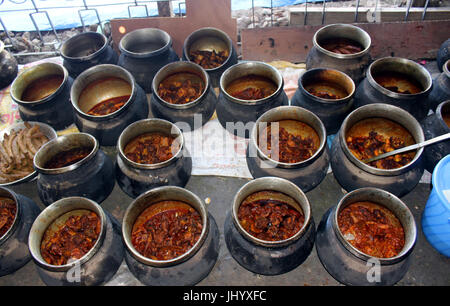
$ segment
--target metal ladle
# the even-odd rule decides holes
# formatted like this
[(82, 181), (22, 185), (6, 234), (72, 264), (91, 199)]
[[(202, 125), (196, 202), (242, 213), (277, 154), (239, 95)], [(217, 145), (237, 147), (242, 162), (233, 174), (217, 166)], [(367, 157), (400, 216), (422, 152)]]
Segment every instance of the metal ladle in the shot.
[(408, 146), (395, 150), (385, 153), (379, 155), (368, 159), (362, 160), (363, 163), (368, 163), (391, 156), (402, 153), (418, 149), (435, 143), (449, 139), (450, 139), (450, 133), (447, 133), (440, 136), (418, 143)]

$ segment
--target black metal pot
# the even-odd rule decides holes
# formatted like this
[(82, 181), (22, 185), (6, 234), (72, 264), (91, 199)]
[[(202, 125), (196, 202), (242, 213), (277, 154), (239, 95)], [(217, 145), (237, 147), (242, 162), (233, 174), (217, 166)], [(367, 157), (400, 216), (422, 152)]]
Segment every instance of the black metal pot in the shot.
[[(450, 127), (446, 123), (443, 118), (443, 114), (450, 114), (450, 100), (442, 102), (438, 105), (436, 111), (425, 118), (421, 123), (426, 140), (448, 133), (450, 133)], [(425, 169), (432, 173), (435, 167), (440, 160), (450, 153), (450, 140), (446, 140), (432, 145), (426, 146), (424, 149), (424, 155)]]
[(439, 71), (443, 72), (443, 66), (446, 61), (450, 59), (450, 38), (448, 39), (442, 43), (437, 53), (437, 55), (436, 60)]
[(436, 111), (437, 106), (441, 103), (445, 101), (450, 100), (450, 59), (445, 62), (443, 66), (443, 72), (435, 77), (433, 80), (433, 87), (429, 95), (429, 101), (431, 110)]
[(14, 200), (16, 207), (16, 213), (14, 221), (10, 228), (4, 235), (0, 237), (0, 277), (14, 272), (26, 264), (31, 258), (28, 248), (28, 236), (33, 222), (40, 212), (40, 210), (36, 203), (29, 198), (2, 187), (0, 187), (0, 196)]
[(238, 62), (237, 57), (237, 53), (232, 41), (226, 33), (216, 28), (208, 27), (200, 28), (189, 35), (184, 42), (183, 49), (183, 55), (182, 53), (183, 60), (192, 61), (190, 54), (191, 51), (214, 51), (218, 52), (228, 50), (228, 58), (218, 67), (210, 69), (205, 69), (210, 77), (211, 83), (214, 88), (219, 87), (220, 77), (225, 70)]
[[(417, 233), (414, 217), (408, 208), (402, 201), (392, 194), (383, 190), (375, 188), (362, 188), (353, 191), (347, 194), (341, 199), (337, 205), (331, 208), (324, 214), (320, 223), (317, 229), (316, 242), (316, 247), (317, 253), (322, 264), (331, 276), (343, 284), (360, 286), (393, 285), (403, 278), (410, 265), (412, 252), (415, 244)], [(389, 258), (382, 258), (372, 257), (360, 251), (351, 245), (344, 237), (339, 228), (337, 219), (340, 211), (347, 206), (358, 201), (370, 201), (386, 207), (398, 218), (402, 225), (405, 233), (405, 246), (397, 256)]]
[[(88, 133), (96, 137), (101, 146), (115, 146), (120, 133), (130, 124), (134, 122), (148, 117), (149, 109), (147, 98), (144, 91), (136, 82), (130, 72), (117, 65), (104, 64), (95, 66), (85, 71), (76, 78), (71, 90), (71, 99), (73, 107), (75, 111), (75, 124), (81, 132)], [(130, 95), (129, 99), (121, 108), (114, 112), (103, 116), (95, 116), (87, 113), (92, 107), (101, 102), (110, 98), (123, 96)], [(126, 82), (116, 80), (101, 82), (96, 82), (109, 78), (118, 78)]]
[[(219, 121), (224, 128), (231, 133), (238, 136), (248, 138), (255, 122), (262, 114), (271, 109), (283, 105), (288, 105), (289, 101), (287, 96), (283, 89), (284, 83), (282, 76), (278, 70), (266, 63), (254, 61), (249, 61), (236, 64), (227, 69), (222, 75), (220, 81), (220, 87), (219, 100), (216, 109), (217, 116)], [(271, 95), (265, 98), (257, 100), (244, 100), (235, 98), (226, 92), (226, 88), (232, 81), (248, 75), (253, 75), (262, 76), (272, 80), (277, 86), (276, 91)]]
[[(38, 174), (37, 184), (38, 190), (38, 194), (42, 202), (47, 206), (61, 198), (73, 196), (82, 196), (91, 199), (100, 204), (112, 191), (115, 183), (114, 176), (114, 170), (112, 161), (99, 147), (98, 141), (91, 135), (84, 133), (72, 133), (57, 138), (45, 144), (36, 154), (34, 158), (34, 166)], [(84, 147), (92, 148), (90, 153), (81, 160), (71, 165), (64, 167), (51, 169), (46, 167), (47, 162), (58, 153), (72, 149)]]
[[(366, 77), (357, 87), (354, 97), (355, 108), (374, 103), (384, 103), (400, 107), (413, 115), (416, 119), (420, 121), (428, 114), (429, 108), (428, 96), (430, 93), (433, 85), (430, 73), (423, 67), (417, 63), (408, 59), (391, 57), (387, 57), (376, 60), (367, 68)], [(418, 82), (421, 86), (423, 90), (415, 94), (409, 94), (397, 93), (383, 87), (373, 78), (378, 74), (387, 72), (396, 73), (400, 73)]]
[[(324, 68), (317, 68), (309, 70), (302, 74), (298, 80), (298, 87), (294, 95), (291, 100), (291, 105), (302, 107), (309, 110), (318, 116), (325, 126), (328, 135), (335, 134), (339, 129), (344, 119), (353, 109), (353, 95), (355, 91), (355, 85), (353, 80), (344, 73), (336, 70)], [(324, 82), (337, 85), (346, 91), (347, 95), (338, 99), (329, 99), (316, 96), (310, 93), (305, 87), (315, 84), (320, 84)], [(333, 87), (328, 90), (333, 91)]]
[[(208, 213), (202, 201), (193, 193), (185, 189), (174, 186), (165, 186), (150, 190), (140, 196), (131, 203), (128, 207), (123, 218), (122, 229), (123, 238), (127, 251), (125, 255), (125, 259), (129, 269), (136, 278), (146, 285), (165, 286), (191, 286), (199, 282), (208, 275), (213, 268), (218, 256), (219, 248), (219, 231), (216, 223), (212, 215)], [(203, 228), (200, 237), (193, 247), (184, 254), (170, 260), (155, 260), (142, 256), (133, 246), (131, 239), (131, 231), (136, 219), (140, 214), (144, 210), (151, 205), (164, 200), (169, 200), (182, 201), (190, 205), (197, 210), (202, 219)]]
[[(295, 106), (281, 106), (270, 110), (265, 113), (257, 120), (250, 137), (246, 157), (247, 165), (251, 174), (255, 178), (270, 176), (281, 177), (295, 183), (304, 193), (316, 187), (325, 177), (329, 168), (329, 161), (330, 159), (326, 133), (324, 125), (318, 117), (308, 110)], [(286, 163), (280, 162), (268, 157), (258, 146), (259, 136), (268, 123), (282, 120), (296, 120), (305, 123), (314, 129), (318, 135), (320, 140), (320, 145), (316, 152), (308, 159), (304, 161), (295, 163)]]
[(3, 41), (0, 41), (0, 90), (10, 85), (16, 77), (18, 73), (18, 65), (17, 61), (11, 54), (11, 53), (4, 49), (4, 45)]
[(169, 34), (162, 30), (155, 28), (144, 28), (130, 32), (123, 36), (119, 43), (119, 48), (121, 52), (119, 57), (118, 64), (131, 72), (139, 85), (144, 89), (146, 93), (151, 93), (152, 89), (152, 82), (153, 78), (159, 69), (171, 62), (178, 61), (179, 57), (172, 47), (172, 40)]
[[(21, 119), (25, 121), (36, 121), (48, 124), (57, 130), (64, 129), (73, 123), (74, 119), (73, 109), (70, 102), (70, 92), (73, 80), (69, 75), (67, 70), (61, 65), (55, 63), (47, 62), (28, 68), (19, 74), (11, 85), (10, 93), (12, 100), (18, 104), (19, 112)], [(51, 94), (36, 101), (24, 101), (22, 96), (27, 88), (32, 82), (51, 75), (61, 75), (63, 78), (61, 85)]]
[[(217, 97), (210, 83), (210, 79), (204, 69), (200, 66), (194, 63), (190, 62), (179, 61), (168, 64), (159, 70), (155, 76), (152, 83), (151, 110), (153, 115), (157, 118), (161, 118), (175, 123), (184, 124), (188, 124), (190, 130), (202, 127), (211, 117), (215, 112), (217, 101)], [(204, 90), (200, 97), (195, 100), (185, 104), (172, 104), (165, 101), (158, 95), (158, 88), (161, 82), (170, 76), (178, 73), (189, 73), (198, 76), (202, 79), (204, 86)], [(190, 77), (182, 74), (179, 79), (181, 82)]]
[[(83, 197), (68, 197), (55, 202), (42, 211), (34, 222), (29, 235), (29, 249), (37, 268), (38, 273), (43, 282), (50, 286), (96, 286), (104, 283), (111, 279), (121, 265), (124, 254), (124, 248), (121, 237), (121, 226), (113, 216), (101, 208), (98, 204), (93, 201)], [(41, 255), (41, 246), (42, 240), (47, 229), (57, 220), (61, 220), (69, 215), (75, 214), (80, 210), (89, 210), (94, 212), (101, 218), (101, 230), (98, 238), (94, 245), (84, 256), (79, 259), (63, 265), (53, 265), (46, 262)]]
[(68, 71), (71, 77), (75, 79), (79, 74), (91, 67), (101, 64), (117, 64), (118, 60), (118, 55), (109, 44), (108, 39), (105, 35), (97, 32), (84, 32), (74, 36), (63, 42), (60, 51), (64, 66)]
[(365, 187), (373, 187), (383, 189), (398, 196), (402, 196), (408, 193), (416, 186), (423, 174), (424, 169), (423, 156), (423, 148), (418, 149), (412, 161), (408, 164), (399, 168), (386, 170), (376, 168), (362, 162), (353, 155), (347, 145), (346, 140), (346, 134), (352, 126), (361, 120), (369, 118), (385, 118), (402, 125), (405, 129), (411, 133), (416, 143), (423, 142), (425, 138), (421, 127), (419, 123), (412, 115), (400, 108), (386, 104), (371, 104), (359, 108), (350, 113), (344, 121), (338, 133), (333, 141), (331, 149), (331, 167), (334, 175), (340, 185), (348, 191)]
[[(122, 133), (119, 138), (117, 146), (117, 160), (115, 168), (116, 179), (121, 189), (131, 197), (135, 198), (146, 191), (153, 188), (162, 186), (171, 185), (182, 187), (186, 185), (191, 175), (192, 165), (192, 160), (184, 144), (184, 138), (182, 132), (173, 124), (165, 120), (159, 119), (146, 119), (134, 123), (128, 126)], [(141, 164), (134, 162), (126, 157), (124, 151), (125, 146), (134, 138), (142, 134), (150, 132), (156, 132), (170, 135), (176, 138), (176, 142), (180, 145), (178, 152), (174, 153), (172, 158), (166, 161), (155, 164)]]
[[(321, 28), (314, 34), (313, 41), (313, 46), (308, 53), (306, 60), (306, 69), (321, 68), (321, 67), (335, 69), (349, 75), (357, 85), (364, 77), (364, 74), (371, 61), (370, 51), (371, 43), (371, 39), (367, 32), (358, 27), (348, 24), (331, 24)], [(334, 38), (343, 38), (350, 39), (358, 43), (362, 46), (363, 50), (357, 53), (349, 54), (340, 54), (332, 52), (322, 47), (323, 42), (328, 39), (332, 39)]]
[[(270, 177), (266, 177), (253, 180), (244, 185), (237, 193), (234, 198), (231, 209), (228, 212), (225, 220), (224, 229), (225, 240), (228, 250), (236, 261), (242, 266), (248, 270), (258, 274), (269, 275), (276, 275), (285, 273), (294, 269), (305, 261), (311, 252), (315, 241), (315, 227), (309, 202), (306, 196), (296, 185), (282, 178)], [(249, 234), (241, 225), (237, 216), (239, 207), (244, 199), (255, 192), (267, 190), (284, 193), (294, 199), (299, 205), (305, 217), (304, 223), (301, 229), (293, 236), (287, 239), (279, 241), (267, 241), (259, 239)]]

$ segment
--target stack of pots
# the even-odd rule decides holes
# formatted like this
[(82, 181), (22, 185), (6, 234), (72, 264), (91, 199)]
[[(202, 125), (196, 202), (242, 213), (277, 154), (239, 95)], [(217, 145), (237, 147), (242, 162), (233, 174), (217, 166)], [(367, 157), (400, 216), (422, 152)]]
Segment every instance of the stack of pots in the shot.
[(162, 30), (155, 28), (144, 28), (135, 30), (124, 35), (119, 43), (119, 48), (121, 52), (119, 57), (118, 64), (127, 70), (133, 75), (140, 87), (142, 87), (146, 93), (152, 93), (152, 81), (158, 70), (170, 62), (174, 62), (179, 60), (179, 56), (177, 55), (172, 47), (172, 39), (168, 33)]
[[(289, 101), (287, 96), (283, 89), (284, 83), (282, 76), (278, 70), (271, 66), (262, 62), (249, 61), (236, 64), (225, 70), (220, 79), (220, 90), (216, 112), (220, 124), (229, 132), (238, 136), (248, 138), (253, 125), (260, 116), (267, 111), (273, 108), (284, 105), (288, 105)], [(248, 76), (256, 76), (265, 78), (273, 82), (277, 88), (270, 96), (255, 100), (244, 100), (232, 96), (227, 90), (230, 83), (238, 79)], [(252, 87), (251, 82), (242, 83), (241, 91)]]
[(442, 68), (443, 72), (437, 75), (433, 80), (433, 87), (429, 95), (429, 106), (431, 110), (436, 111), (437, 106), (441, 103), (445, 101), (450, 100), (450, 59), (444, 63)]
[[(371, 58), (369, 53), (371, 45), (371, 38), (365, 31), (358, 27), (348, 24), (332, 24), (323, 27), (314, 34), (313, 41), (313, 46), (308, 53), (306, 60), (306, 69), (321, 68), (321, 67), (339, 70), (351, 77), (356, 85), (363, 79), (365, 71), (371, 61)], [(361, 47), (361, 51), (350, 54), (344, 54), (333, 52), (324, 48), (323, 45), (326, 41), (332, 39), (346, 39), (358, 43)]]

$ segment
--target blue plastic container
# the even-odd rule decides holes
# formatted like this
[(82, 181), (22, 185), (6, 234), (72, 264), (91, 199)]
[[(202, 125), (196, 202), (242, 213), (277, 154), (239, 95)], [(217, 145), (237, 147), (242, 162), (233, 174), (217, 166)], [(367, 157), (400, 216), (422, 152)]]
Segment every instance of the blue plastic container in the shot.
[(445, 256), (450, 257), (450, 153), (440, 161), (433, 170), (432, 180), (433, 188), (428, 200), (422, 216), (422, 228), (426, 238), (434, 248)]

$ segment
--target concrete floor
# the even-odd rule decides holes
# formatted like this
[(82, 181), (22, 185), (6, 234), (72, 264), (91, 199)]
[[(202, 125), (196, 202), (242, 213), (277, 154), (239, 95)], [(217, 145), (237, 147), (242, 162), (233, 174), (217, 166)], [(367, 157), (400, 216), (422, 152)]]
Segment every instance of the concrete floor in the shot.
[[(210, 198), (211, 202), (206, 206), (216, 221), (221, 234), (219, 256), (214, 268), (208, 276), (198, 284), (204, 286), (215, 285), (227, 286), (231, 285), (238, 286), (300, 286), (307, 285), (330, 286), (341, 285), (329, 275), (320, 262), (315, 249), (311, 253), (304, 263), (290, 272), (276, 276), (263, 276), (248, 271), (241, 266), (232, 258), (225, 244), (223, 233), (223, 226), (226, 213), (230, 208), (232, 199), (239, 188), (249, 181), (248, 179), (212, 176), (192, 176), (186, 187), (203, 199)], [(430, 184), (420, 183), (412, 192), (402, 198), (414, 215), (418, 230), (417, 242), (412, 255), (412, 264), (404, 278), (397, 284), (406, 286), (419, 285), (433, 286), (438, 285), (450, 285), (450, 259), (442, 255), (432, 248), (423, 235), (421, 228), (421, 214), (425, 206), (431, 188)], [(336, 205), (345, 192), (336, 181), (332, 173), (329, 173), (320, 185), (306, 194), (312, 207), (312, 214), (317, 226), (323, 214), (332, 206)], [(32, 260), (26, 265), (14, 273), (0, 278), (0, 286), (9, 285), (19, 285), (23, 286), (34, 285), (39, 286), (44, 284), (39, 278), (34, 264)], [(121, 221), (126, 208), (132, 200), (116, 185), (112, 193), (101, 205)], [(125, 285), (130, 286), (141, 285), (139, 281), (130, 273), (124, 261), (117, 273), (106, 285)], [(37, 196), (35, 181), (12, 187), (14, 191), (30, 197), (43, 208), (42, 204)]]

